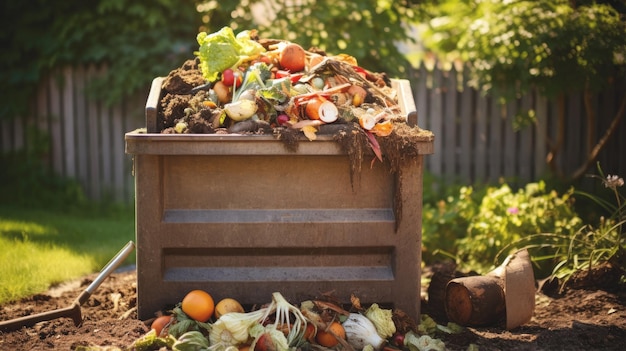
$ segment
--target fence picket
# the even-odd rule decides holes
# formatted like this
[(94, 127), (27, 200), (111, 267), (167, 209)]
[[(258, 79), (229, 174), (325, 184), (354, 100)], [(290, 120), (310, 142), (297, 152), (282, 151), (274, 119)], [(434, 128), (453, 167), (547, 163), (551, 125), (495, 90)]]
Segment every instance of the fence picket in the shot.
[(472, 157), (473, 153), (472, 142), (472, 126), (473, 96), (474, 91), (466, 87), (462, 91), (461, 102), (460, 130), (461, 136), (460, 140), (461, 142), (461, 152), (463, 153), (460, 157), (460, 179), (473, 179), (472, 174)]
[(503, 123), (501, 107), (497, 98), (491, 98), (489, 106), (489, 123), (488, 121), (489, 129), (489, 148), (487, 152), (489, 160), (488, 174), (487, 178), (489, 182), (496, 182), (501, 175), (504, 146), (503, 148), (502, 132)]
[(443, 104), (444, 114), (442, 117), (442, 121), (444, 121), (443, 134), (438, 138), (442, 140), (442, 142), (440, 142), (448, 147), (441, 147), (442, 161), (444, 164), (442, 171), (448, 178), (453, 176), (456, 172), (457, 155), (458, 151), (456, 146), (457, 142), (458, 119), (457, 100), (458, 99), (457, 88), (456, 71), (452, 70), (447, 76), (445, 88), (444, 105)]
[[(431, 90), (430, 99), (430, 105), (429, 114), (431, 121), (429, 128), (437, 137), (435, 137), (433, 145), (435, 152), (434, 154), (429, 156), (431, 159), (430, 170), (435, 174), (442, 175), (442, 167), (443, 161), (442, 157), (443, 143), (443, 118), (442, 75), (440, 69), (433, 72), (433, 85), (438, 88)], [(438, 118), (434, 118), (434, 116), (438, 116)]]
[(512, 125), (515, 114), (517, 110), (517, 101), (510, 101), (506, 103), (506, 122), (504, 130), (504, 137), (505, 141), (504, 145), (507, 155), (504, 161), (504, 169), (503, 176), (508, 179), (513, 179), (516, 175), (516, 166), (515, 162), (516, 158), (511, 154), (511, 150), (517, 151), (516, 142), (517, 137), (517, 133), (513, 129)]
[(66, 177), (64, 164), (65, 164), (63, 148), (63, 142), (62, 123), (61, 119), (62, 113), (60, 99), (60, 92), (58, 88), (58, 77), (53, 73), (48, 82), (49, 95), (50, 99), (49, 104), (49, 133), (51, 138), (52, 164), (54, 172)]
[(534, 147), (535, 151), (533, 156), (534, 166), (534, 176), (535, 178), (543, 176), (546, 171), (546, 164), (545, 160), (547, 152), (548, 119), (548, 100), (537, 93), (535, 103), (535, 114), (536, 118), (535, 129), (536, 132), (535, 137), (535, 143)]
[[(89, 158), (88, 161), (88, 167), (89, 191), (90, 197), (97, 200), (101, 200), (101, 193), (102, 189), (101, 184), (101, 170), (99, 140), (100, 135), (99, 124), (99, 103), (96, 101), (89, 100), (88, 104), (87, 113), (85, 117), (87, 128), (86, 135), (87, 133), (88, 142), (85, 146), (88, 151)], [(87, 82), (97, 77), (97, 68), (94, 64), (87, 66), (86, 77)]]

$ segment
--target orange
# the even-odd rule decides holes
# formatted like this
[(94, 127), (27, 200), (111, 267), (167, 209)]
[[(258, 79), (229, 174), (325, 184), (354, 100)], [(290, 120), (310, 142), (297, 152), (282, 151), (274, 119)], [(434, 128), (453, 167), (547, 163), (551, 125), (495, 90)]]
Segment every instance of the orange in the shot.
[(317, 344), (327, 347), (332, 347), (336, 346), (339, 342), (337, 338), (340, 338), (345, 340), (346, 336), (344, 327), (338, 322), (335, 321), (330, 324), (326, 330), (318, 330), (316, 337)]
[(164, 315), (158, 317), (153, 321), (150, 328), (155, 330), (157, 336), (160, 336), (163, 329), (167, 327), (170, 323), (172, 319), (172, 316), (168, 315)]
[(193, 319), (200, 322), (207, 322), (213, 314), (215, 306), (214, 301), (210, 294), (202, 290), (192, 290), (184, 298), (181, 305), (183, 312)]
[(230, 312), (245, 312), (242, 306), (237, 300), (230, 298), (225, 298), (220, 300), (215, 307), (215, 318), (218, 319), (223, 315)]

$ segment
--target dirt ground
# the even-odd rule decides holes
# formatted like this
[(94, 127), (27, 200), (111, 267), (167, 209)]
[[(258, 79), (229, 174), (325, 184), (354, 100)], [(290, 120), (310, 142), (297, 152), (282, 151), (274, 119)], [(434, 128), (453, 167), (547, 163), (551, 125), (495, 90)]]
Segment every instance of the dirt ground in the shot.
[[(470, 344), (476, 344), (481, 351), (492, 350), (623, 350), (626, 343), (626, 291), (617, 289), (603, 289), (586, 288), (567, 290), (565, 294), (551, 297), (539, 291), (536, 295), (536, 304), (534, 316), (530, 322), (511, 331), (507, 331), (497, 327), (477, 328), (467, 328), (460, 334), (437, 334), (438, 338), (444, 341), (448, 350), (466, 350)], [(125, 349), (148, 330), (147, 321), (138, 321), (136, 311), (136, 270), (112, 273), (82, 306), (83, 324), (77, 328), (71, 319), (61, 318), (43, 322), (11, 332), (0, 333), (0, 350), (46, 350), (50, 349), (73, 350), (80, 346), (96, 345), (102, 347)], [(22, 316), (68, 307), (95, 278), (96, 274), (52, 288), (44, 293), (31, 296), (15, 303), (0, 306), (0, 320), (8, 320)], [(438, 314), (427, 304), (427, 287), (424, 287), (423, 313)], [(426, 270), (425, 275), (432, 274), (432, 270)]]

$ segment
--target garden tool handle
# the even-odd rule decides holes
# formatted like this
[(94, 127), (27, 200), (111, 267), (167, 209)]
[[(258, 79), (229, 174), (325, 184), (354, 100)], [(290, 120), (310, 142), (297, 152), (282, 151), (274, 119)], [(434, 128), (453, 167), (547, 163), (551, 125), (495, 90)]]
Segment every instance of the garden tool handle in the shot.
[(91, 295), (112, 272), (124, 261), (135, 248), (135, 245), (133, 241), (129, 241), (104, 267), (99, 274), (94, 280), (79, 296), (76, 300), (77, 305), (81, 305), (88, 300)]

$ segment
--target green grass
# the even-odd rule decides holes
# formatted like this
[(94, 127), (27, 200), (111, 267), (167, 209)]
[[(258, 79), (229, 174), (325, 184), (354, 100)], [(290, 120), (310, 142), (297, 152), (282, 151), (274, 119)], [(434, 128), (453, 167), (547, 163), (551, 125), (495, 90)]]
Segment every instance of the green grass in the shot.
[[(27, 209), (20, 207), (0, 206), (0, 304), (16, 300), (29, 295), (45, 291), (51, 285), (76, 278), (89, 273), (97, 272), (130, 240), (134, 240), (134, 214), (132, 208), (98, 212), (89, 210), (79, 211), (57, 211), (41, 209)], [(134, 251), (124, 264), (135, 263)]]

